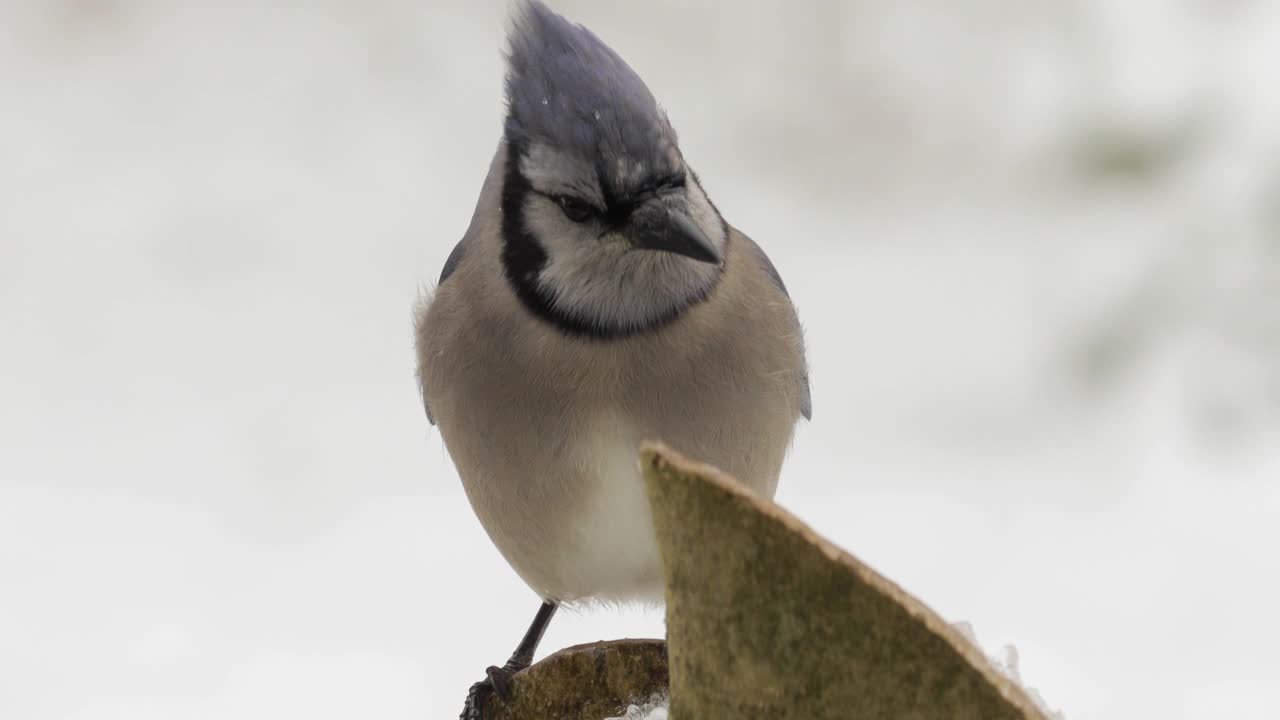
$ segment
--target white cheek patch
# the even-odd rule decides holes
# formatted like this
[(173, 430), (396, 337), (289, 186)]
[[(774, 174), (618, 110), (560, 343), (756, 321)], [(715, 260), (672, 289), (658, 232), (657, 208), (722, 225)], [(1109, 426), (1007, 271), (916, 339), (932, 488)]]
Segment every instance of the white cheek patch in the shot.
[(602, 229), (593, 223), (576, 223), (568, 219), (552, 200), (534, 196), (526, 204), (526, 224), (545, 252), (547, 260), (538, 277), (538, 285), (554, 298), (555, 304), (566, 310), (573, 310), (589, 318), (604, 310), (605, 303), (617, 303), (619, 298), (606, 292), (602, 285), (612, 282), (619, 258), (630, 249), (624, 238), (615, 234), (600, 237)]
[(546, 197), (534, 195), (526, 199), (525, 215), (526, 225), (547, 253), (549, 262), (555, 259), (569, 259), (588, 256), (592, 248), (600, 243), (598, 236), (599, 229), (593, 222), (575, 223), (567, 218), (556, 202)]
[(605, 204), (599, 188), (595, 170), (590, 164), (560, 152), (544, 144), (533, 144), (521, 161), (520, 172), (538, 192), (552, 195), (566, 194), (589, 201), (601, 207)]
[[(592, 222), (579, 224), (569, 220), (551, 199), (534, 195), (529, 198), (524, 209), (526, 226), (546, 253), (546, 262), (537, 277), (537, 283), (560, 311), (584, 321), (613, 329), (631, 329), (645, 327), (657, 319), (669, 316), (706, 292), (718, 279), (719, 267), (667, 253), (636, 250), (626, 238)], [(718, 246), (723, 246), (723, 229), (705, 197), (690, 206), (697, 221)]]

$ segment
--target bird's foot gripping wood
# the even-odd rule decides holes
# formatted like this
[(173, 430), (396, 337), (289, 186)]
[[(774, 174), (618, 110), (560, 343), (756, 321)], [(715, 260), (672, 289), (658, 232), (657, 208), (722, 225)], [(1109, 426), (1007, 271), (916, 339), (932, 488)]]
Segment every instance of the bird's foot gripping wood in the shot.
[(537, 647), (550, 621), (558, 607), (558, 603), (551, 601), (543, 601), (533, 621), (519, 645), (508, 661), (501, 667), (491, 666), (486, 669), (486, 679), (473, 684), (469, 690), (464, 708), (460, 716), (460, 720), (483, 720), (485, 708), (495, 694), (503, 700), (508, 700), (512, 697), (513, 683), (513, 675), (531, 665)]
[(460, 720), (483, 720), (485, 708), (495, 694), (503, 700), (509, 700), (512, 695), (512, 679), (515, 674), (529, 665), (509, 662), (502, 667), (491, 666), (486, 669), (486, 679), (475, 683), (469, 689), (463, 711), (459, 716)]
[(488, 679), (475, 683), (469, 689), (463, 710), (459, 716), (459, 720), (483, 720), (483, 711), (494, 691), (493, 686)]

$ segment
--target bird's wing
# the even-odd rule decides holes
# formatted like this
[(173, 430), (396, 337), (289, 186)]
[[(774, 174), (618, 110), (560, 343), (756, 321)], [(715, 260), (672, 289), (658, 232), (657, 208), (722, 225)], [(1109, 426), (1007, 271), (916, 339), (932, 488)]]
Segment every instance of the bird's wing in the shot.
[[(790, 300), (789, 293), (780, 274), (764, 250), (748, 236), (739, 232), (764, 269), (782, 293)], [(812, 404), (807, 361), (800, 377), (800, 390), (801, 412), (804, 418), (809, 421), (812, 417)], [(800, 333), (798, 316), (794, 316), (797, 326), (797, 333)], [(801, 354), (804, 355), (804, 350), (801, 346)]]
[[(507, 153), (505, 141), (500, 141), (492, 160), (469, 224), (462, 238), (454, 247), (444, 262), (435, 291), (424, 297), (415, 312), (415, 341), (418, 358), (418, 374), (427, 416), (433, 426), (437, 423), (430, 405), (426, 386), (427, 348), (438, 343), (441, 328), (431, 326), (428, 316), (441, 314), (430, 310), (441, 300), (441, 289), (447, 289), (446, 295), (453, 295), (462, 288), (454, 285), (469, 281), (470, 265), (478, 262), (489, 253), (498, 251), (491, 246), (499, 236), (501, 225), (501, 191)], [(463, 308), (456, 308), (457, 312), (465, 314)], [(459, 275), (458, 279), (450, 280), (455, 274)]]
[(464, 255), (466, 238), (465, 237), (457, 243), (446, 260), (442, 269), (437, 285), (444, 283), (446, 279), (452, 275), (460, 263)]
[[(466, 247), (466, 236), (455, 245), (455, 246), (445, 261), (437, 284), (437, 288), (441, 285), (456, 271), (464, 256)], [(424, 325), (427, 307), (431, 301), (424, 302), (418, 311), (417, 318), (419, 336), (426, 330)], [(436, 420), (432, 412), (426, 392), (422, 392), (424, 407), (428, 421), (432, 425), (436, 425)], [(419, 373), (421, 382), (425, 382), (420, 368)]]

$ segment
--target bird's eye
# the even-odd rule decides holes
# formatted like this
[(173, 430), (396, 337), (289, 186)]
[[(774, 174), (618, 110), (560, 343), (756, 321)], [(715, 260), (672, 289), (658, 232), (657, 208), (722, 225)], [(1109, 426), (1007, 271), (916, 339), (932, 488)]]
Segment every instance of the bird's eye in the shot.
[(582, 223), (595, 216), (597, 213), (596, 209), (589, 203), (577, 198), (562, 195), (556, 197), (555, 200), (560, 207), (567, 218), (576, 223)]

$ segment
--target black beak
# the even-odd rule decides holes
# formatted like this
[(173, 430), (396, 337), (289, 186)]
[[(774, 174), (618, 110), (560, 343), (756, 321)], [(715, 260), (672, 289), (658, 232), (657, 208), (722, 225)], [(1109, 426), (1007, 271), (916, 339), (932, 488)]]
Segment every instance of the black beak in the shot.
[(667, 210), (663, 213), (645, 213), (649, 215), (645, 222), (638, 223), (631, 235), (632, 242), (638, 248), (667, 252), (690, 258), (702, 262), (718, 264), (721, 260), (720, 252), (702, 230), (685, 214), (678, 210)]

